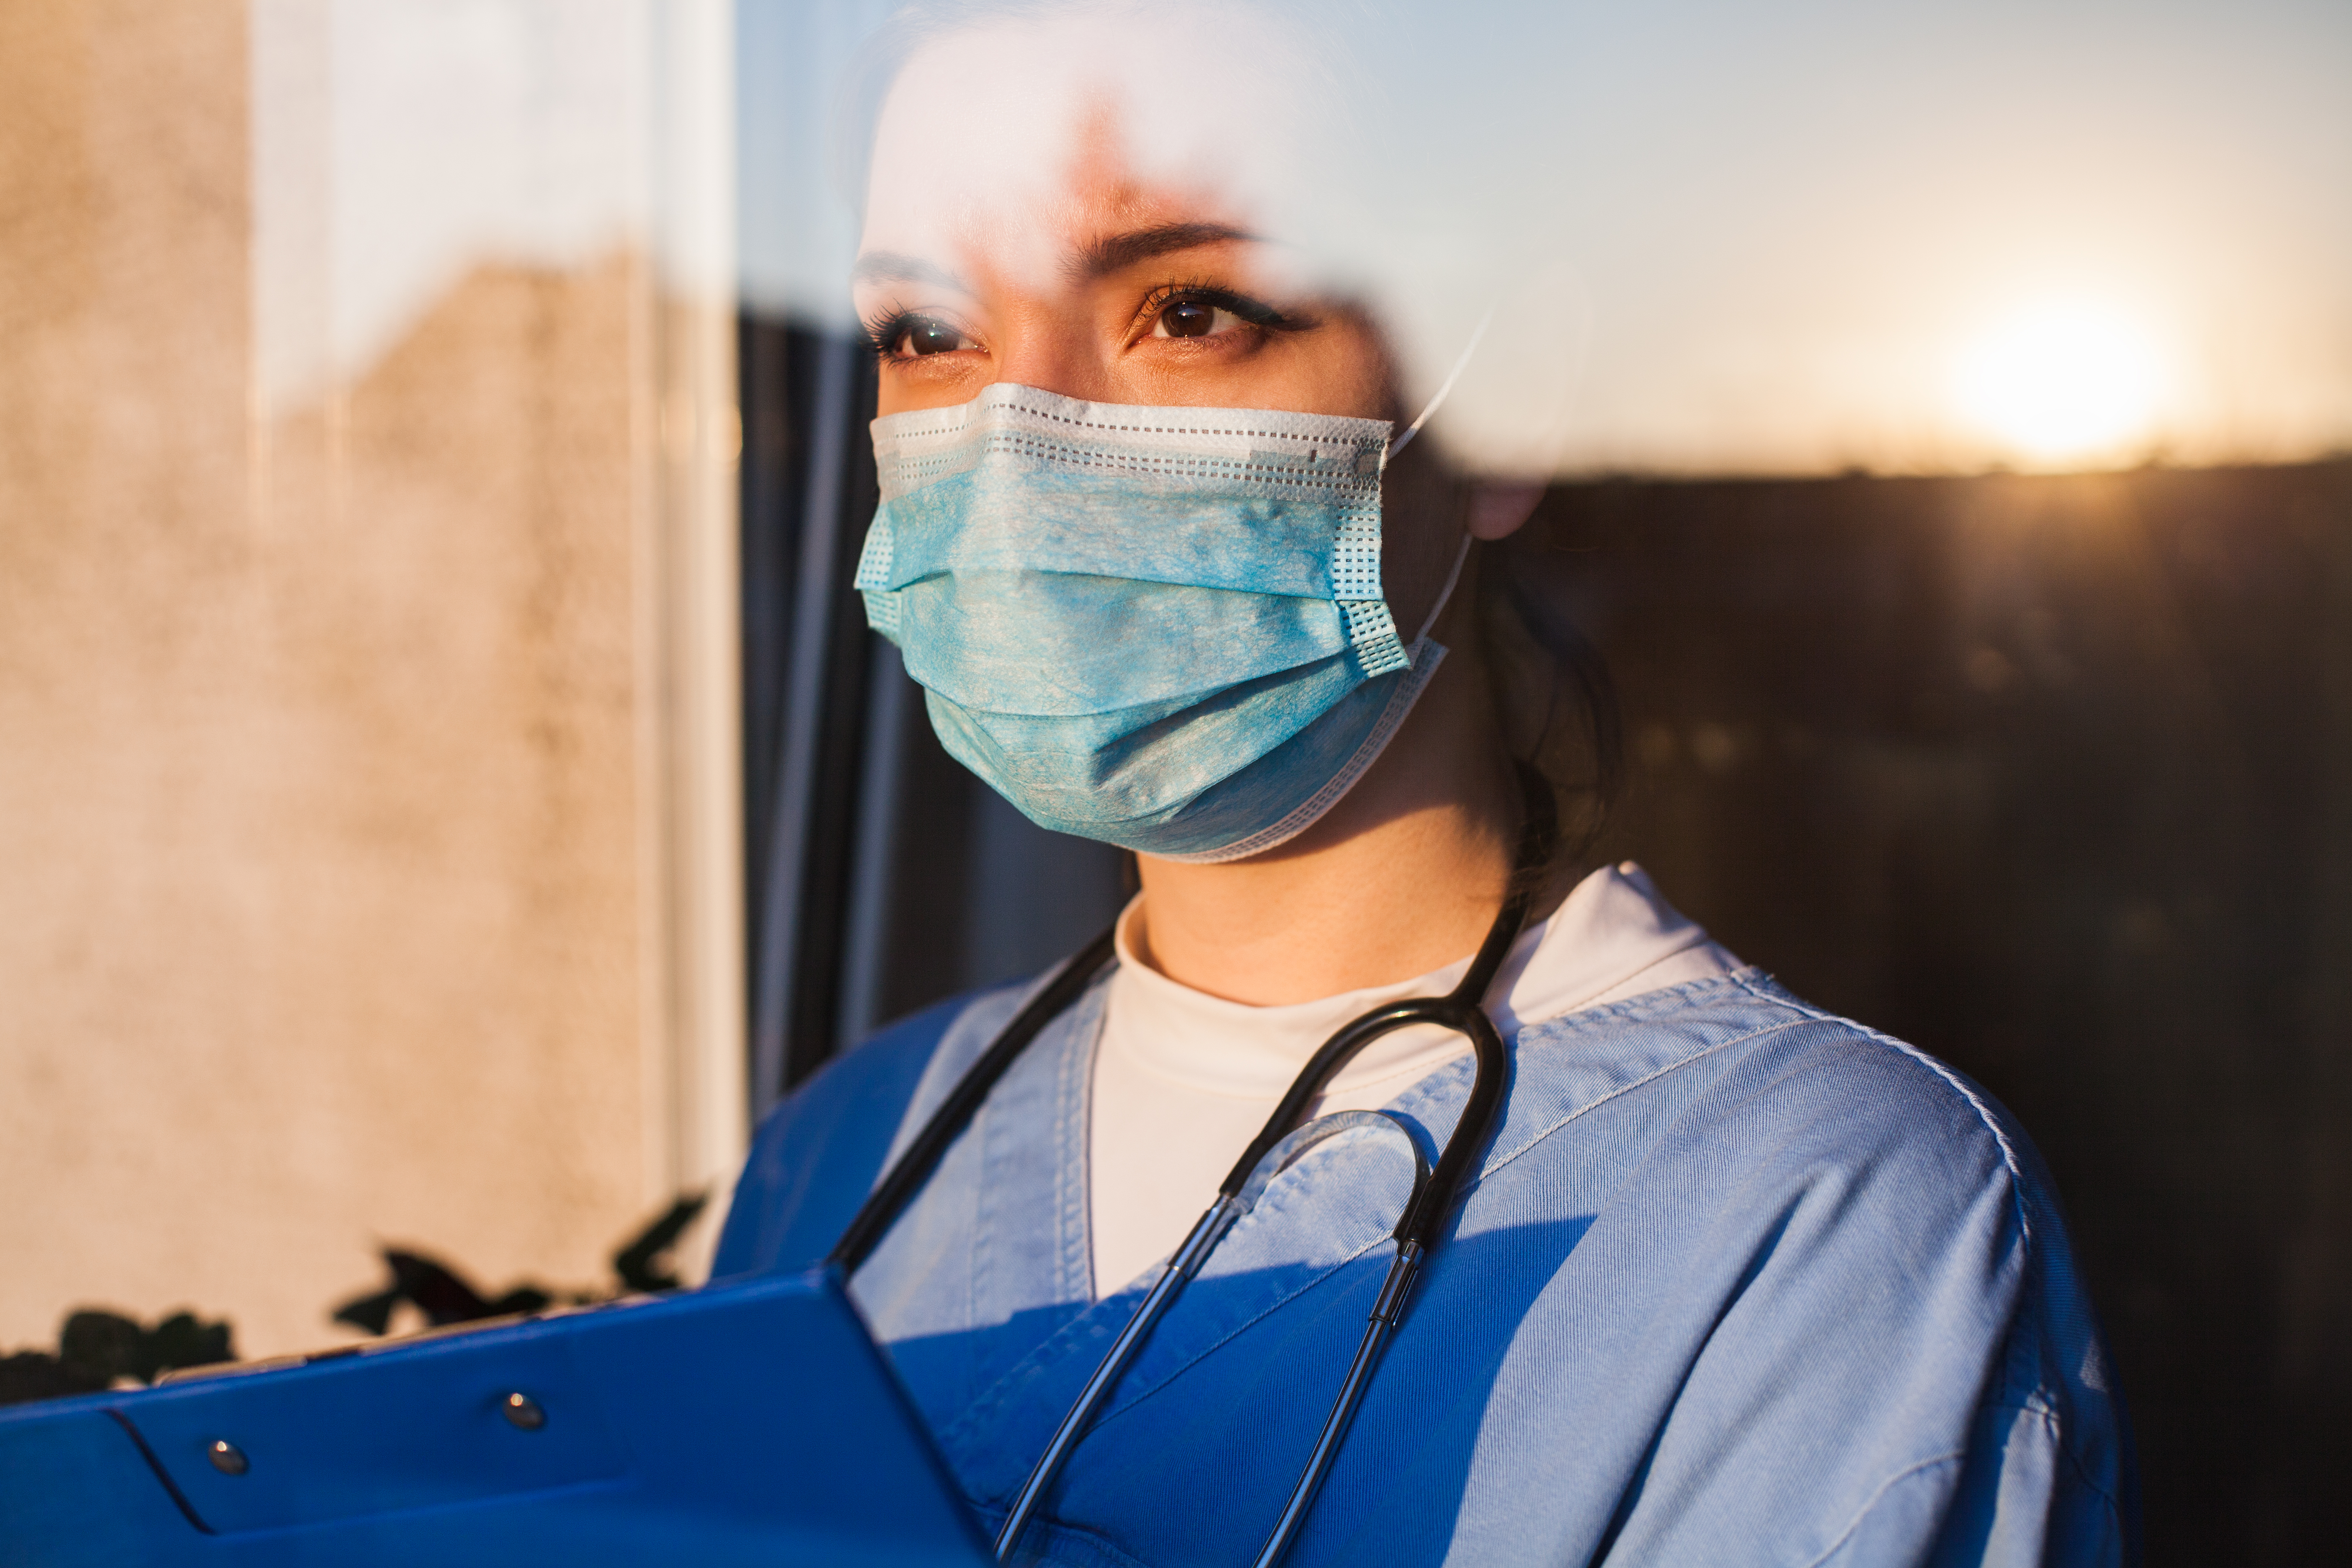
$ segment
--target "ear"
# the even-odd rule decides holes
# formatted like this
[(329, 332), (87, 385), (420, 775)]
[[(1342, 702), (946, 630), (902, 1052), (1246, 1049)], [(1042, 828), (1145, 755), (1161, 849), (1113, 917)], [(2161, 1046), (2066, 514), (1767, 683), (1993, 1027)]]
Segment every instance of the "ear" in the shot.
[(1476, 539), (1491, 542), (1508, 537), (1525, 524), (1546, 489), (1540, 482), (1512, 482), (1480, 480), (1473, 484), (1469, 504), (1468, 531)]

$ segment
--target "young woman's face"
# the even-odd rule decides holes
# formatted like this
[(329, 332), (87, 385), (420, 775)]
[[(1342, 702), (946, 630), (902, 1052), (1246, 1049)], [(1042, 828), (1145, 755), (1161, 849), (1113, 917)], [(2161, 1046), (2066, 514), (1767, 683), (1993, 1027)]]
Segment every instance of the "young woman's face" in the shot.
[(1253, 235), (1249, 222), (1208, 184), (1137, 173), (1116, 107), (1053, 80), (1039, 50), (994, 52), (986, 41), (939, 47), (912, 60), (894, 87), (879, 124), (854, 296), (880, 362), (880, 414), (963, 404), (992, 383), (1017, 383), (1093, 402), (1265, 408), (1377, 418), (1391, 417), (1389, 369), (1376, 336), (1357, 312), (1301, 294), (1281, 247)]
[[(879, 361), (879, 414), (961, 405), (997, 382), (1027, 385), (1080, 399), (1114, 404), (1242, 407), (1393, 420), (1400, 417), (1390, 362), (1378, 333), (1360, 311), (1303, 285), (1297, 254), (1261, 237), (1213, 185), (1137, 173), (1115, 111), (1100, 100), (1041, 110), (969, 51), (938, 49), (913, 61), (896, 83), (877, 127), (865, 228), (853, 281), (856, 304)], [(1384, 578), (1393, 613), (1408, 632), (1434, 606), (1462, 535), (1463, 520), (1436, 473), (1417, 455), (1388, 481)]]
[(856, 304), (880, 363), (879, 414), (965, 404), (991, 383), (1016, 383), (1078, 398), (1116, 404), (1244, 407), (1381, 418), (1392, 416), (1385, 363), (1374, 337), (1358, 316), (1328, 303), (1288, 296), (1268, 273), (1265, 246), (1202, 202), (1104, 180), (1073, 184), (1069, 200), (1044, 224), (1057, 264), (1037, 276), (1005, 266), (986, 235), (971, 235), (947, 257), (899, 247), (887, 222), (869, 222), (856, 283)]

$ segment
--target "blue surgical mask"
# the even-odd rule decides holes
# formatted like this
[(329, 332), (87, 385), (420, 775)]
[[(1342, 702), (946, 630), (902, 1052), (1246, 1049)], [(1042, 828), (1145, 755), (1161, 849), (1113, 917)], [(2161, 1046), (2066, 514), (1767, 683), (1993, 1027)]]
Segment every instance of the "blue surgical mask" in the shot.
[(1386, 422), (1270, 411), (1096, 405), (1020, 385), (995, 384), (965, 406), (891, 416), (873, 423), (882, 498), (856, 575), (872, 626), (898, 646), (946, 749), (1038, 825), (1176, 860), (1223, 861), (1269, 849), (1306, 829), (1358, 780), (1398, 729), (1444, 652), (1423, 636), (1402, 641), (1382, 595), (1381, 479), (1391, 428)]

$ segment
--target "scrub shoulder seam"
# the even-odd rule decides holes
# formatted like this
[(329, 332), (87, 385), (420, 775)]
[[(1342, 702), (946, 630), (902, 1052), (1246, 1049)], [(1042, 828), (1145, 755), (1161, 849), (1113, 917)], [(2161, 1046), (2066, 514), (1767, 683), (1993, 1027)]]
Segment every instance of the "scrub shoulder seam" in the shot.
[(1517, 1146), (1488, 1162), (1479, 1173), (1482, 1182), (1538, 1146), (1553, 1134), (1594, 1110), (1727, 1049), (1812, 1021), (1801, 1018), (1779, 1021), (1706, 1046), (1584, 1103), (1556, 1121), (1533, 1132)]
[(1968, 1080), (1931, 1055), (1882, 1031), (1816, 1007), (1775, 987), (1769, 991), (1760, 990), (1743, 975), (1735, 975), (1734, 981), (1760, 998), (1791, 1008), (1810, 1020), (1839, 1026), (1896, 1054), (1930, 1073), (1966, 1101), (1998, 1148), (2008, 1174), (2011, 1206), (2029, 1258), (2039, 1254), (2036, 1241), (2025, 1196), (2029, 1184), (2017, 1149), (1984, 1097)]

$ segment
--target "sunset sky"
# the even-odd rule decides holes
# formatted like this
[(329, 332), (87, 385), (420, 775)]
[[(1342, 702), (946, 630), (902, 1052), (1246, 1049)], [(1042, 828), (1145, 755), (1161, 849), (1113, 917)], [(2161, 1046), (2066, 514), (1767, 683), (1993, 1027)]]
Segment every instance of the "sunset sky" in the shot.
[[(1534, 472), (1953, 471), (2305, 458), (2352, 448), (2352, 15), (2345, 0), (2065, 0), (1885, 5), (1834, 0), (1499, 4), (1303, 0), (1286, 8), (1380, 109), (1332, 151), (1345, 173), (1321, 190), (1358, 229), (1343, 239), (1423, 385), (1436, 380), (1489, 308), (1496, 319), (1438, 431), (1473, 461)], [(647, 60), (647, 0), (258, 0), (254, 12), (257, 331), (269, 395), (295, 396), (366, 364), (466, 268), (489, 259), (568, 266), (660, 228), (659, 62)], [(736, 227), (742, 292), (753, 307), (843, 323), (853, 223), (827, 173), (825, 135), (843, 65), (890, 5), (875, 0), (736, 0)], [(1170, 25), (1139, 51), (1155, 80), (1220, 80), (1257, 58), (1250, 32)]]
[[(1497, 426), (1525, 431), (1516, 459), (1552, 468), (1738, 471), (1979, 469), (2294, 458), (2352, 447), (2352, 13), (2338, 0), (2250, 0), (2242, 5), (2007, 0), (1895, 5), (1833, 0), (1549, 4), (1300, 6), (1308, 17), (1352, 19), (1397, 107), (1392, 141), (1366, 141), (1403, 229), (1426, 240), (1421, 296), (1463, 296), (1419, 353), (1438, 362), (1482, 288), (1499, 296), (1501, 329), (1573, 342), (1572, 358), (1481, 353), (1451, 413), (1458, 446)], [(864, 19), (858, 10), (743, 1), (740, 14), (743, 279), (753, 300), (809, 310), (824, 306), (845, 230), (823, 202), (809, 153), (824, 106), (773, 85), (832, 68)], [(1518, 258), (1498, 287), (1478, 268), (1498, 249)], [(1247, 39), (1207, 40), (1211, 56), (1246, 51)]]

